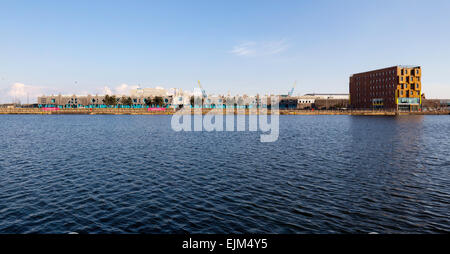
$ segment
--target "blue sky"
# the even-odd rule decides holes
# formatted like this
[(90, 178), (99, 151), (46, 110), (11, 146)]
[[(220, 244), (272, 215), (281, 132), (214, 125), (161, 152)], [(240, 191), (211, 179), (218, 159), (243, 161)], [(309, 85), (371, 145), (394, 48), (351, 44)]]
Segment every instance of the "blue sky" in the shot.
[(191, 91), (199, 79), (208, 93), (287, 93), (296, 79), (298, 83), (296, 93), (301, 94), (313, 92), (348, 93), (348, 78), (353, 73), (395, 65), (421, 65), (423, 69), (423, 92), (429, 97), (450, 99), (450, 35), (448, 31), (450, 26), (450, 1), (381, 0), (251, 1), (131, 1), (40, 1), (0, 0), (0, 103), (10, 102), (13, 95), (24, 98), (25, 93), (31, 96), (41, 93), (102, 93), (105, 87), (117, 89), (139, 85), (143, 87), (178, 87)]

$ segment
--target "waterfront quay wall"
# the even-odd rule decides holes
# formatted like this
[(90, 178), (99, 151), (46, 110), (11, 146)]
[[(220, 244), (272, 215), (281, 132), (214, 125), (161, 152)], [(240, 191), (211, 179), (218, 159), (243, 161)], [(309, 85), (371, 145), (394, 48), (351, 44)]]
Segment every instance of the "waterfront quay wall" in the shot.
[(137, 109), (124, 109), (120, 108), (116, 109), (110, 108), (112, 109), (66, 109), (50, 110), (46, 110), (38, 108), (10, 108), (6, 109), (4, 108), (0, 108), (0, 114), (26, 114), (49, 115), (68, 115), (72, 114), (77, 115), (95, 115), (99, 114), (104, 115), (169, 115), (174, 113), (173, 109), (169, 109), (162, 111), (149, 111), (145, 108)]
[[(171, 109), (166, 109), (163, 111), (149, 111), (146, 109), (62, 109), (51, 111), (53, 110), (48, 111), (37, 108), (0, 108), (0, 114), (20, 114), (43, 115), (71, 115), (69, 114), (78, 115), (171, 115), (178, 111)], [(409, 112), (386, 111), (380, 110), (279, 110), (279, 115), (351, 115), (384, 116), (407, 115), (450, 115), (450, 110), (445, 110)], [(233, 114), (233, 112), (219, 109), (203, 109), (202, 114), (212, 113), (217, 112), (215, 113)], [(253, 114), (255, 113), (248, 110), (234, 110), (234, 114)], [(186, 110), (184, 114), (192, 114), (199, 113), (198, 111), (190, 110), (192, 111)], [(271, 110), (267, 110), (267, 114), (271, 114)]]

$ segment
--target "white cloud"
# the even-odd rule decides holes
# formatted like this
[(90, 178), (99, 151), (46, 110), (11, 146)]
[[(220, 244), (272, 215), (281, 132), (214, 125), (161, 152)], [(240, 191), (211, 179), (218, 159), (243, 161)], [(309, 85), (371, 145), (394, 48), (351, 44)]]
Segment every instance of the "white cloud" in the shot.
[(106, 85), (103, 89), (103, 94), (106, 95), (113, 95), (113, 93), (111, 89), (107, 86)]
[(9, 96), (14, 97), (20, 97), (27, 96), (27, 89), (25, 85), (21, 83), (17, 83), (13, 84), (8, 93)]
[[(69, 95), (76, 94), (81, 96), (91, 94), (92, 91), (82, 90), (72, 90), (64, 92), (58, 89), (53, 89), (46, 87), (41, 86), (27, 85), (23, 83), (18, 82), (11, 85), (2, 87), (0, 85), (0, 104), (5, 103), (19, 102), (22, 103), (36, 103), (37, 97), (45, 95), (57, 94), (61, 94)], [(97, 88), (95, 94), (124, 95), (129, 95), (129, 90), (139, 88), (135, 85), (122, 84), (114, 88), (106, 86), (102, 88)]]
[(102, 88), (97, 89), (97, 93), (99, 93), (105, 95), (128, 95), (130, 94), (130, 90), (135, 89), (136, 89), (140, 86), (134, 85), (129, 85), (124, 83), (114, 88), (108, 87), (110, 86), (105, 86)]
[(16, 102), (21, 101), (22, 103), (26, 103), (28, 99), (30, 103), (35, 102), (37, 97), (43, 95), (46, 91), (47, 89), (43, 87), (36, 86), (26, 85), (22, 83), (14, 83), (12, 86), (7, 89), (5, 89), (6, 93), (1, 96), (3, 98), (1, 98), (3, 102), (11, 102), (15, 100)]
[(278, 54), (286, 50), (288, 46), (285, 40), (280, 40), (276, 41), (267, 41), (261, 42), (249, 41), (241, 43), (233, 47), (233, 49), (229, 52), (237, 56), (244, 56), (253, 57), (258, 56), (273, 55)]
[(121, 84), (121, 85), (115, 88), (114, 90), (114, 94), (119, 95), (128, 95), (130, 90), (132, 89), (136, 89), (139, 87), (136, 85)]

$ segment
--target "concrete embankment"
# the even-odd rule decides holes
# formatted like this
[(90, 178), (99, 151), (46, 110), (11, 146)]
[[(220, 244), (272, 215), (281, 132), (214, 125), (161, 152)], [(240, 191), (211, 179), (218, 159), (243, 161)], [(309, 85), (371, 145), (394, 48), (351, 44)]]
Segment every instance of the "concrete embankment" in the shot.
[[(171, 115), (177, 112), (171, 109), (163, 111), (149, 111), (146, 109), (64, 109), (52, 111), (47, 111), (36, 108), (14, 108), (10, 109), (0, 108), (0, 114), (47, 115)], [(385, 116), (408, 115), (450, 115), (450, 111), (414, 112), (404, 112), (382, 111), (349, 111), (351, 110), (343, 111), (321, 110), (312, 111), (310, 110), (279, 110), (279, 115), (344, 115), (367, 116)], [(227, 112), (226, 110), (214, 109), (215, 110), (207, 109), (203, 109), (202, 114), (212, 113), (225, 114), (233, 114), (233, 112)], [(244, 110), (234, 110), (234, 114), (255, 114), (254, 111)], [(185, 110), (184, 114), (195, 114), (194, 110)], [(257, 113), (268, 112), (266, 113), (271, 114), (271, 110), (265, 111), (265, 110)]]
[(382, 111), (330, 111), (326, 110), (318, 111), (307, 111), (299, 110), (297, 111), (280, 111), (280, 115), (343, 115), (366, 116), (386, 116), (409, 115), (450, 115), (450, 111), (444, 111), (422, 112), (404, 112)]
[(25, 114), (48, 115), (170, 115), (174, 113), (174, 110), (158, 111), (152, 112), (145, 109), (70, 109), (50, 110), (46, 110), (35, 108), (15, 108), (13, 109), (0, 109), (0, 114)]

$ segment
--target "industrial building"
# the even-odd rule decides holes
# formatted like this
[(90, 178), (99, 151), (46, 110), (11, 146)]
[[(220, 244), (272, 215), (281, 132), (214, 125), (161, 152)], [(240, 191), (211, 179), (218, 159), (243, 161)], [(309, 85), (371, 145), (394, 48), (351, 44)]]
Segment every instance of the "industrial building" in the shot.
[(304, 110), (311, 109), (343, 109), (348, 107), (349, 99), (349, 94), (318, 94), (314, 93), (312, 94), (306, 94), (302, 96), (290, 97), (281, 98), (280, 103), (280, 109), (287, 109), (291, 110), (298, 109)]
[(424, 111), (433, 111), (450, 110), (450, 99), (425, 99), (423, 96), (422, 98), (422, 107)]
[(349, 87), (350, 93), (350, 103), (352, 108), (361, 109), (378, 109), (408, 111), (417, 111), (421, 110), (421, 66), (394, 66), (392, 67), (355, 74), (350, 77)]
[[(106, 105), (105, 100), (106, 95), (88, 95), (84, 96), (70, 95), (52, 95), (48, 96), (41, 96), (37, 98), (39, 108), (50, 108), (48, 107), (63, 108), (144, 108), (146, 105), (146, 98), (139, 96), (114, 96), (116, 102), (112, 105)], [(170, 97), (164, 97), (165, 103), (170, 103)], [(129, 97), (131, 100), (131, 105), (126, 102)]]
[(348, 100), (350, 96), (348, 95), (350, 94), (342, 94), (338, 93), (334, 94), (332, 93), (328, 94), (318, 93), (314, 93), (310, 94), (306, 94), (303, 96), (316, 99), (320, 99), (337, 100)]

